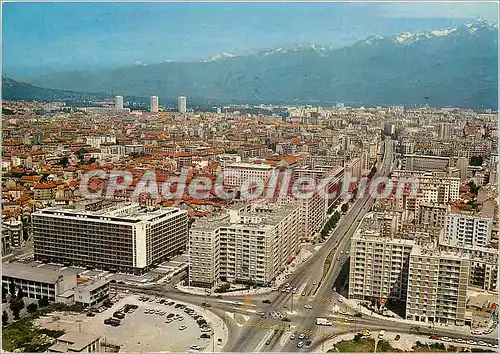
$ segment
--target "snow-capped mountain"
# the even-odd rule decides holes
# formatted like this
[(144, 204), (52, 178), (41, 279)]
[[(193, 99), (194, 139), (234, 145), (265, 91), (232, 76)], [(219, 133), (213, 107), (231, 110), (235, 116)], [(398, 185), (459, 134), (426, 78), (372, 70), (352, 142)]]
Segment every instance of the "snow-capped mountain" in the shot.
[(144, 66), (140, 65), (99, 72), (66, 72), (46, 75), (29, 81), (33, 84), (44, 87), (91, 92), (120, 92), (126, 95), (147, 97), (154, 94), (165, 100), (175, 98), (181, 93), (195, 100), (207, 100), (224, 103), (238, 103), (343, 102), (350, 104), (357, 102), (367, 105), (392, 104), (496, 108), (498, 97), (498, 25), (481, 20), (451, 28), (426, 30), (402, 33), (391, 36), (371, 36), (353, 44), (335, 48), (311, 44), (304, 44), (238, 55), (225, 53), (201, 62), (166, 62)]

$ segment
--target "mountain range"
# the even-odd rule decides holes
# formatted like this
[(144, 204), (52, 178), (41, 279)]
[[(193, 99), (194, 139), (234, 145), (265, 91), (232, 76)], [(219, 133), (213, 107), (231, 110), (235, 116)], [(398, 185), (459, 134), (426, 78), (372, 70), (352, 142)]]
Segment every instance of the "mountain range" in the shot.
[(409, 32), (387, 37), (373, 36), (344, 47), (328, 47), (308, 44), (262, 51), (244, 55), (222, 54), (209, 59), (196, 62), (166, 62), (155, 64), (139, 64), (110, 70), (84, 71), (69, 71), (41, 76), (28, 80), (31, 84), (44, 88), (60, 89), (81, 92), (103, 92), (110, 95), (159, 96), (161, 102), (170, 101), (181, 95), (188, 97), (188, 102), (202, 102), (206, 104), (254, 103), (297, 104), (327, 104), (341, 102), (354, 106), (365, 105), (369, 106), (401, 104), (408, 106), (447, 106), (498, 109), (498, 25), (480, 20), (459, 27), (414, 33)]

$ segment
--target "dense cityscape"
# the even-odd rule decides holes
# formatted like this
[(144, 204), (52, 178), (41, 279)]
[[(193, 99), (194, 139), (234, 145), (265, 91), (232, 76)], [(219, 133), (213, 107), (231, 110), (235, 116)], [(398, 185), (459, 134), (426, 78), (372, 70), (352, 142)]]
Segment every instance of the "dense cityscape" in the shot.
[[(3, 76), (3, 87), (27, 99), (2, 98), (2, 348), (7, 352), (461, 352), (498, 352), (499, 243), (498, 226), (498, 112), (495, 107), (474, 108), (401, 104), (373, 106), (317, 103), (263, 104), (246, 103), (204, 106), (191, 103), (189, 89), (164, 102), (165, 92), (151, 90), (148, 104), (136, 100), (133, 91), (87, 94), (22, 84)], [(214, 60), (229, 60), (233, 56), (227, 54)], [(455, 31), (432, 33), (435, 38)]]

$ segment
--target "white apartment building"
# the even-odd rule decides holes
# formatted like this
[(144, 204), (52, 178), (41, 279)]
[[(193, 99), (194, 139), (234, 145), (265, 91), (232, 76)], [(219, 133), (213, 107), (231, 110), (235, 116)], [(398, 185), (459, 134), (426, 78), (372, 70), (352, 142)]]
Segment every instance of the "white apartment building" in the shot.
[(178, 99), (178, 111), (183, 114), (185, 114), (187, 111), (187, 100), (185, 96), (179, 96)]
[(241, 163), (229, 163), (224, 166), (223, 171), (223, 175), (224, 179), (223, 184), (227, 187), (240, 188), (244, 183), (261, 183), (265, 186), (273, 173), (274, 169), (272, 166), (264, 164), (256, 164), (239, 162)]
[[(190, 233), (190, 284), (210, 287), (219, 280), (233, 283), (251, 283), (261, 285), (270, 284), (285, 264), (293, 258), (298, 251), (299, 237), (300, 208), (294, 205), (288, 206), (279, 206), (268, 204), (249, 204), (232, 206), (228, 211), (228, 217), (222, 221), (202, 220), (195, 222)], [(206, 255), (207, 252), (214, 255)]]
[(439, 243), (439, 248), (445, 251), (454, 253), (461, 252), (464, 254), (469, 256), (470, 262), (469, 287), (494, 292), (498, 292), (498, 263), (499, 253), (497, 249), (490, 247), (474, 247), (466, 245), (464, 246), (455, 246), (447, 244), (441, 236)]
[(358, 229), (352, 238), (350, 253), (349, 294), (350, 299), (372, 300), (372, 298), (406, 300), (406, 293), (408, 269), (408, 258), (413, 246), (415, 245), (415, 241), (403, 239), (386, 237), (382, 237), (379, 231)]
[(188, 281), (190, 286), (206, 287), (210, 288), (217, 284), (220, 277), (220, 227), (221, 223), (226, 222), (229, 216), (224, 214), (222, 217), (207, 219), (198, 219), (191, 227), (189, 231), (189, 277)]
[(43, 209), (32, 214), (32, 224), (35, 259), (40, 261), (58, 263), (103, 269), (140, 273), (147, 271), (150, 267), (166, 260), (184, 250), (188, 240), (187, 212), (176, 208), (145, 207), (132, 203), (123, 203), (113, 205), (105, 209), (100, 209), (93, 211), (87, 210), (65, 209), (55, 207)]
[(100, 278), (91, 280), (85, 283), (81, 283), (74, 288), (74, 298), (75, 304), (79, 305), (83, 305), (85, 307), (90, 307), (99, 304), (103, 301), (109, 297), (110, 290), (109, 283), (110, 285), (110, 280), (106, 278)]
[(115, 108), (118, 109), (123, 109), (124, 104), (123, 103), (123, 96), (115, 96)]
[(476, 216), (461, 214), (448, 214), (446, 217), (444, 238), (444, 242), (451, 245), (463, 246), (466, 245), (474, 247), (478, 246), (482, 247), (486, 246), (490, 243), (492, 230), (492, 220), (490, 219)]
[(150, 99), (150, 112), (151, 112), (155, 113), (159, 111), (159, 100), (157, 96), (151, 96)]
[[(415, 197), (410, 197), (411, 200), (417, 198), (417, 204), (414, 209), (418, 212), (419, 205), (423, 203), (438, 203), (445, 204), (450, 202), (454, 202), (459, 199), (460, 178), (454, 177), (443, 176), (437, 173), (418, 171), (410, 171), (396, 170), (391, 174), (391, 179), (395, 185), (405, 180), (409, 182), (413, 180), (418, 183), (418, 195)], [(405, 205), (400, 205), (401, 209)], [(402, 202), (405, 198), (401, 198)]]
[(410, 254), (406, 311), (406, 319), (424, 322), (436, 322), (442, 324), (463, 325), (465, 321), (465, 315), (470, 264), (469, 257), (459, 252), (452, 253), (418, 246), (414, 246)]

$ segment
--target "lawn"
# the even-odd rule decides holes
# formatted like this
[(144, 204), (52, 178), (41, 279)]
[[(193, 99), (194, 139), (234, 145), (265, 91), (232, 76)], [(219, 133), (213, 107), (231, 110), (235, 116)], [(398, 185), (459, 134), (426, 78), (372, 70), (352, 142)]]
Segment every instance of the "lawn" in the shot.
[(54, 311), (76, 311), (79, 309), (61, 304), (52, 304), (35, 312), (35, 313), (25, 316), (25, 317), (2, 328), (2, 345), (4, 351), (12, 352), (16, 349), (22, 349), (23, 352), (45, 352), (52, 344), (56, 338), (64, 334), (64, 331), (55, 331), (34, 327), (33, 321), (40, 316), (45, 315)]

